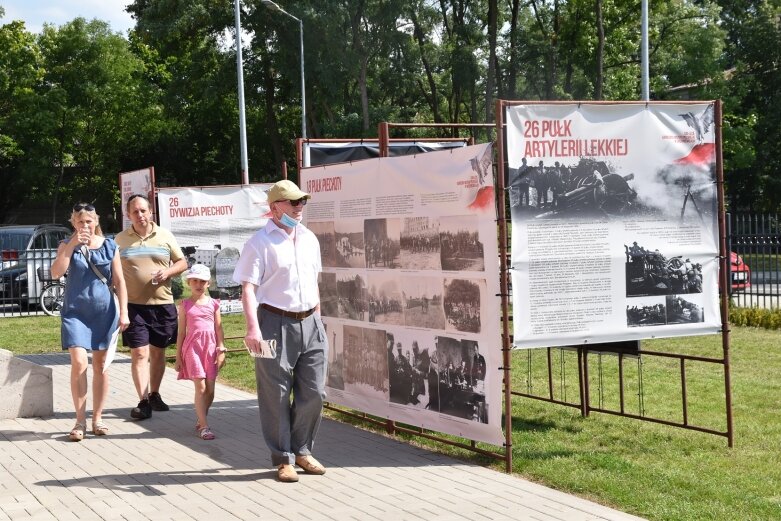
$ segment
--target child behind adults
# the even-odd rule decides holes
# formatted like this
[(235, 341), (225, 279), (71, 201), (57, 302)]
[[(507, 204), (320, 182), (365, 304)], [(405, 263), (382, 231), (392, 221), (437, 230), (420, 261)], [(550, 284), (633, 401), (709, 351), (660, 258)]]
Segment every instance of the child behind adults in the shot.
[(191, 293), (189, 298), (182, 300), (178, 308), (178, 321), (177, 350), (175, 368), (178, 372), (178, 380), (188, 379), (193, 381), (195, 389), (194, 403), (197, 419), (195, 429), (198, 436), (204, 440), (213, 440), (215, 436), (208, 424), (207, 417), (209, 409), (214, 399), (215, 382), (219, 371), (225, 363), (224, 333), (222, 327), (219, 301), (211, 298), (207, 292), (211, 275), (209, 268), (201, 264), (195, 264), (184, 274)]

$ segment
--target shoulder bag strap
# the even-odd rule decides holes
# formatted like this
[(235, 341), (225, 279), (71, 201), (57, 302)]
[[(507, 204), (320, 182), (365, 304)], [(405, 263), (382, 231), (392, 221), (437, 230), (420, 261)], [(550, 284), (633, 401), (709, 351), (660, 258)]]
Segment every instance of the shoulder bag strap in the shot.
[(88, 264), (100, 281), (109, 286), (107, 278), (98, 270), (91, 260), (91, 253), (89, 249), (86, 245), (82, 245), (80, 248), (81, 253), (83, 254)]

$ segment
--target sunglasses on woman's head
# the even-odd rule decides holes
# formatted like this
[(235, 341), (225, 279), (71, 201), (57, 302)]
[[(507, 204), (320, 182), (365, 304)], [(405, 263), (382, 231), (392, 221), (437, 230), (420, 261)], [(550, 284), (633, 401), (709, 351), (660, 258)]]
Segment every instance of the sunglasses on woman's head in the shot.
[(83, 210), (90, 211), (95, 211), (95, 207), (91, 204), (87, 203), (79, 203), (73, 206), (73, 212), (79, 212)]
[(307, 204), (307, 199), (306, 197), (295, 200), (288, 200), (291, 206), (295, 207), (302, 206)]

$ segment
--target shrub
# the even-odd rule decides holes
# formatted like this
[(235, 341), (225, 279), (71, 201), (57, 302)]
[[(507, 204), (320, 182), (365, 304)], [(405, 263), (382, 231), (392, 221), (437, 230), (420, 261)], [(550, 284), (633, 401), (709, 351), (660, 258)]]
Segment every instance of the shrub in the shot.
[(730, 306), (730, 323), (737, 326), (761, 327), (772, 330), (781, 329), (781, 309), (767, 309), (756, 307), (746, 308)]
[(183, 286), (182, 278), (178, 276), (172, 279), (172, 285), (171, 287), (174, 300), (178, 300), (183, 294), (184, 289)]

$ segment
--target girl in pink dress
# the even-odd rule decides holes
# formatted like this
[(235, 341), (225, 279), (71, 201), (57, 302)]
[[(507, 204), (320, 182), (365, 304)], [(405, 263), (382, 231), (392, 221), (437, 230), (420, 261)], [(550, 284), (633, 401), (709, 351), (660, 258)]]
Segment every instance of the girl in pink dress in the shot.
[(215, 382), (219, 371), (225, 363), (224, 333), (222, 328), (219, 301), (211, 298), (207, 292), (211, 275), (209, 268), (201, 264), (195, 264), (184, 275), (192, 294), (178, 305), (178, 324), (177, 347), (175, 368), (178, 372), (178, 379), (192, 380), (195, 388), (194, 404), (197, 417), (196, 432), (201, 439), (212, 440), (216, 437), (209, 427), (207, 420), (208, 411), (214, 399)]

